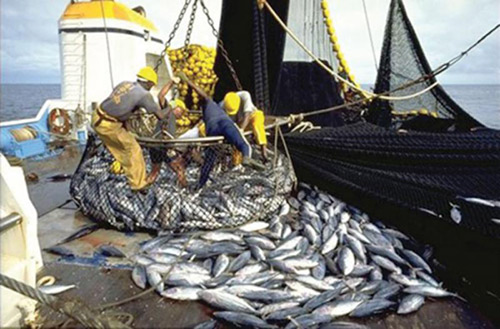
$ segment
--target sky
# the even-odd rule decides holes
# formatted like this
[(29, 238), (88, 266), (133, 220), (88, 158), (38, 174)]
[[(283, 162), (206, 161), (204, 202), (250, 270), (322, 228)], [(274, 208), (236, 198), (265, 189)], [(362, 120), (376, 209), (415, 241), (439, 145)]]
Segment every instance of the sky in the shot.
[[(58, 20), (70, 0), (0, 0), (0, 83), (60, 83), (60, 71), (58, 29)], [(485, 33), (500, 22), (500, 0), (404, 0), (405, 6), (431, 66), (436, 67), (454, 57), (467, 48)], [(350, 67), (359, 82), (371, 84), (375, 81), (376, 71), (363, 9), (363, 0), (329, 0), (330, 10), (341, 48)], [(476, 48), (460, 62), (438, 77), (439, 81), (444, 84), (500, 84), (500, 29)], [(148, 16), (160, 30), (163, 40), (169, 34), (183, 4), (184, 0), (120, 0), (131, 8), (141, 4), (146, 10)], [(365, 0), (377, 58), (379, 58), (388, 8), (391, 0)], [(215, 40), (209, 31), (205, 18), (201, 16), (197, 18), (191, 42), (215, 46)], [(205, 0), (215, 22), (218, 27), (222, 0)], [(173, 47), (182, 46), (187, 21), (187, 16), (173, 43)]]

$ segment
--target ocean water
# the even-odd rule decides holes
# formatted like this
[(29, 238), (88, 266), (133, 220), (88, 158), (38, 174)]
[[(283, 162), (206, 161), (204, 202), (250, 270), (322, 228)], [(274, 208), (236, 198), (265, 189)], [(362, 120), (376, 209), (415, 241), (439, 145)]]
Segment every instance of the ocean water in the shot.
[[(19, 119), (34, 117), (43, 104), (46, 99), (59, 99), (61, 93), (59, 84), (0, 84), (0, 122)], [(500, 85), (445, 85), (444, 88), (454, 100), (470, 114), (485, 125), (492, 128), (500, 129)]]

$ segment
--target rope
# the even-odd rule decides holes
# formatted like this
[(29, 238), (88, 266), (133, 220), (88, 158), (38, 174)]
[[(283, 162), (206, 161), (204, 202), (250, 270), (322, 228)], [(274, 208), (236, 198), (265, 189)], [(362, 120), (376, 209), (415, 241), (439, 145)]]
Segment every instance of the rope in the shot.
[(111, 86), (112, 90), (114, 87), (113, 74), (112, 70), (111, 53), (109, 42), (108, 30), (107, 27), (104, 9), (103, 0), (100, 0), (101, 11), (103, 19), (103, 22), (105, 31), (107, 50), (108, 59), (108, 63), (110, 74), (110, 78)]
[(278, 125), (278, 131), (284, 147), (285, 153), (289, 161), (292, 168), (292, 170), (294, 173), (295, 178), (294, 185), (294, 189), (296, 189), (298, 181), (297, 183), (297, 181), (295, 169), (290, 155), (286, 142), (280, 127)]
[(64, 301), (56, 297), (42, 293), (42, 292), (24, 283), (11, 278), (0, 273), (0, 284), (23, 295), (36, 300), (41, 303), (50, 307), (55, 311), (63, 313), (87, 327), (96, 328), (129, 328), (120, 322), (97, 314), (85, 305), (80, 302), (74, 301)]
[(274, 18), (278, 23), (297, 44), (301, 48), (319, 65), (334, 77), (343, 82), (352, 88), (362, 93), (368, 98), (377, 98), (390, 101), (394, 101), (405, 100), (413, 98), (418, 96), (430, 90), (435, 87), (438, 83), (437, 82), (433, 84), (429, 87), (417, 93), (409, 95), (401, 96), (388, 96), (378, 95), (363, 89), (350, 82), (349, 80), (345, 79), (338, 74), (321, 61), (321, 60), (310, 51), (285, 24), (269, 4), (266, 0), (263, 0), (265, 6), (269, 11)]
[(363, 7), (369, 36), (372, 52), (373, 57), (376, 70), (378, 72), (378, 63), (377, 59), (374, 45), (369, 18), (366, 6), (365, 0), (362, 0)]
[(470, 51), (482, 42), (500, 27), (500, 24), (498, 24), (490, 30), (480, 38), (477, 41), (464, 51), (462, 52), (458, 55), (447, 62), (443, 64), (437, 68), (429, 75), (434, 76), (435, 76), (441, 73), (450, 67), (455, 64), (468, 54)]

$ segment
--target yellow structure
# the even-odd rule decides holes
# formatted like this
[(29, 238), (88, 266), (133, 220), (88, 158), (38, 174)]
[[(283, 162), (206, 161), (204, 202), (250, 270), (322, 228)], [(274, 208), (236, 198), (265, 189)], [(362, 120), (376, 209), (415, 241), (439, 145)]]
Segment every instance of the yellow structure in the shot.
[(155, 25), (144, 16), (137, 12), (118, 2), (111, 0), (94, 0), (89, 2), (75, 2), (68, 6), (61, 17), (61, 20), (80, 19), (88, 19), (101, 18), (103, 17), (102, 13), (104, 12), (104, 17), (108, 19), (117, 19), (132, 22), (141, 26), (148, 30), (157, 32)]

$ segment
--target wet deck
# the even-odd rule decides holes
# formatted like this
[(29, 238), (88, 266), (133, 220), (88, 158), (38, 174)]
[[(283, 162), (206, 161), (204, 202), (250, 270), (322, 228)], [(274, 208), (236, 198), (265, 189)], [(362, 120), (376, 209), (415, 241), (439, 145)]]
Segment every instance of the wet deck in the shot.
[[(130, 278), (130, 271), (122, 269), (110, 269), (95, 267), (52, 263), (47, 265), (39, 275), (54, 275), (61, 284), (76, 284), (78, 288), (59, 295), (65, 298), (74, 298), (85, 301), (87, 305), (96, 306), (118, 301), (134, 295), (143, 291), (135, 286)], [(439, 300), (428, 302), (417, 312), (410, 315), (402, 316), (391, 313), (358, 321), (374, 329), (413, 328), (429, 329), (436, 328), (462, 329), (466, 328), (485, 329), (495, 328), (491, 323), (469, 305), (459, 300)], [(210, 318), (212, 310), (202, 303), (194, 302), (180, 302), (168, 300), (153, 292), (134, 301), (113, 309), (113, 311), (126, 312), (134, 316), (133, 328), (190, 328)], [(52, 327), (62, 323), (66, 319), (59, 314), (42, 307), (42, 314), (45, 318), (44, 327)], [(338, 319), (344, 321), (353, 321), (346, 317)]]
[[(39, 273), (39, 277), (50, 275), (54, 276), (59, 284), (74, 284), (78, 287), (58, 296), (70, 299), (78, 299), (95, 308), (105, 304), (125, 299), (143, 291), (133, 284), (130, 275), (129, 261), (125, 259), (103, 259), (93, 253), (100, 244), (112, 244), (129, 256), (134, 254), (138, 247), (138, 242), (151, 237), (146, 233), (127, 234), (107, 229), (100, 229), (88, 235), (63, 245), (76, 253), (77, 257), (61, 257), (43, 252), (45, 268)], [(389, 312), (382, 315), (356, 321), (375, 329), (398, 328), (454, 328), (458, 329), (473, 328), (491, 329), (496, 327), (474, 307), (457, 299), (430, 300), (417, 312), (410, 315), (402, 316)], [(212, 310), (203, 303), (171, 301), (161, 297), (155, 291), (112, 310), (131, 314), (134, 319), (132, 326), (137, 328), (161, 327), (166, 328), (189, 328), (210, 318)], [(77, 211), (75, 206), (71, 203), (53, 211), (39, 219), (39, 234), (42, 247), (52, 246), (80, 228), (91, 222)], [(66, 318), (42, 306), (41, 314), (44, 318), (44, 327), (53, 327), (61, 324)], [(353, 321), (345, 317), (338, 320)]]

